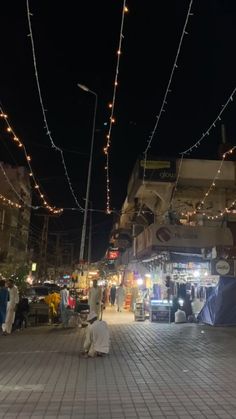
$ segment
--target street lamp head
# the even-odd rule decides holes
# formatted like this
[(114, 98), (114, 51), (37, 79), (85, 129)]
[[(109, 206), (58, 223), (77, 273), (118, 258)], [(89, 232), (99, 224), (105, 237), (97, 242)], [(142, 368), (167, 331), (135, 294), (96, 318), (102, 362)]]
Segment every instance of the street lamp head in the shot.
[(91, 91), (90, 90), (88, 87), (82, 84), (79, 84), (78, 82), (77, 86), (81, 89), (87, 92)]

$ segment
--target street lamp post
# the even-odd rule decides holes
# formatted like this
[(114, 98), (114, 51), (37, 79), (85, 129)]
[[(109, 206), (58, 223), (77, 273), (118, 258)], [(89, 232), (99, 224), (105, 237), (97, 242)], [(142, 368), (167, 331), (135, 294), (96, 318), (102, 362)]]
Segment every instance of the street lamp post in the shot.
[[(92, 230), (92, 202), (93, 201), (89, 200), (90, 207), (89, 222), (89, 231), (87, 235), (88, 245), (88, 251), (87, 256), (88, 266), (90, 265), (91, 259), (91, 248)], [(86, 242), (86, 236), (85, 238), (85, 244)], [(86, 200), (86, 198), (82, 198), (85, 200)]]
[(91, 248), (92, 232), (92, 202), (90, 201), (89, 200), (90, 204), (90, 208), (89, 223), (89, 227), (88, 244), (88, 265), (90, 265), (91, 261)]
[(94, 138), (95, 130), (95, 126), (97, 107), (97, 94), (93, 91), (88, 88), (88, 87), (81, 84), (77, 84), (79, 88), (94, 95), (95, 97), (94, 113), (93, 120), (92, 134), (90, 150), (90, 155), (88, 169), (87, 184), (85, 201), (85, 205), (83, 223), (81, 237), (80, 249), (80, 253), (79, 257), (80, 261), (84, 260), (85, 241), (86, 235), (86, 230), (87, 220), (89, 201), (90, 188), (91, 178), (91, 174), (93, 155)]

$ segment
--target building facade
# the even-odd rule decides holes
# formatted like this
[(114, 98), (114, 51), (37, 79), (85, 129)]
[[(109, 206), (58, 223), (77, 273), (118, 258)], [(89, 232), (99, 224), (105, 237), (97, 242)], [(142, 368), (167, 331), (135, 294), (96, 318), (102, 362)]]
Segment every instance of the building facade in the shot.
[(27, 262), (28, 250), (28, 242), (30, 221), (31, 187), (28, 172), (24, 167), (13, 167), (7, 164), (1, 163), (0, 180), (0, 266), (3, 267), (10, 264), (17, 265)]
[(122, 267), (124, 279), (133, 276), (133, 283), (137, 280), (150, 283), (150, 274), (154, 283), (163, 285), (165, 277), (169, 275), (179, 281), (195, 281), (197, 274), (199, 283), (215, 281), (214, 274), (211, 268), (213, 260), (222, 259), (231, 259), (235, 257), (236, 229), (236, 170), (235, 162), (229, 161), (222, 162), (215, 160), (185, 159), (167, 159), (151, 158), (146, 161), (139, 159), (136, 163), (127, 188), (127, 196), (122, 208), (120, 217), (115, 225), (111, 234), (111, 244), (122, 251), (116, 263), (117, 270)]

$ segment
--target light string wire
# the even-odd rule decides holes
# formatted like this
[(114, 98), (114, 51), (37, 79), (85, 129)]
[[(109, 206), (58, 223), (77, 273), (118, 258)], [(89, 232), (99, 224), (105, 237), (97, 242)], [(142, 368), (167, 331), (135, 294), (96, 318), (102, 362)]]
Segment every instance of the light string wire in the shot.
[(197, 141), (190, 147), (184, 151), (179, 154), (184, 155), (185, 155), (192, 152), (194, 149), (198, 148), (198, 147), (206, 136), (209, 136), (211, 130), (216, 127), (216, 123), (219, 121), (221, 121), (221, 117), (223, 113), (229, 104), (230, 103), (233, 101), (233, 97), (236, 91), (236, 86), (231, 93), (225, 104), (223, 105), (221, 110), (215, 119), (209, 127), (202, 135), (198, 141)]
[[(224, 163), (227, 156), (233, 153), (236, 148), (236, 146), (234, 146), (231, 148), (223, 154), (222, 159), (216, 171), (216, 173), (213, 179), (211, 184), (208, 189), (204, 194), (203, 198), (200, 200), (200, 204), (197, 206), (196, 210), (190, 212), (190, 211), (181, 212), (182, 217), (183, 216), (191, 215), (195, 215), (198, 213), (202, 212), (202, 215), (207, 217), (209, 219), (216, 219), (220, 216), (219, 215), (213, 216), (207, 215), (206, 212), (207, 210), (203, 208), (205, 202), (214, 188), (216, 187), (217, 183), (216, 183), (222, 173), (222, 167)], [(226, 213), (230, 212), (230, 208), (235, 205), (236, 201), (236, 198), (229, 206), (224, 208), (225, 209), (217, 210), (219, 211), (221, 216), (222, 216)], [(182, 162), (183, 157), (182, 155), (181, 160)]]
[[(120, 216), (126, 214), (133, 214), (133, 210), (130, 210), (132, 209), (121, 211), (123, 210), (118, 210), (112, 209), (111, 212), (112, 213), (118, 216)], [(181, 212), (181, 215), (194, 215), (198, 212), (199, 213), (202, 211), (204, 216), (206, 215), (205, 210), (196, 210), (194, 211)], [(223, 215), (224, 212), (231, 212), (229, 209), (236, 204), (236, 197), (227, 208), (218, 211)], [(87, 210), (94, 213), (106, 213), (106, 210), (102, 209), (91, 208)], [(76, 207), (72, 208), (63, 208), (64, 211), (68, 210), (69, 211), (78, 211), (80, 210)], [(177, 210), (181, 211), (181, 209), (186, 205), (182, 204), (181, 204), (177, 206), (179, 207), (175, 207), (175, 211)], [(161, 216), (165, 214), (166, 214), (166, 210), (157, 213), (156, 216)], [(151, 210), (142, 210), (142, 213), (153, 214)], [(213, 219), (215, 217), (210, 216), (207, 218), (211, 218)], [(140, 212), (138, 211), (134, 211), (138, 214)], [(215, 216), (216, 219), (219, 216)], [(135, 220), (134, 223), (135, 225)]]
[(22, 208), (22, 205), (18, 204), (19, 203), (14, 202), (8, 198), (1, 194), (0, 195), (0, 199), (2, 200), (3, 204), (13, 208), (15, 207), (16, 208)]
[(219, 178), (221, 173), (223, 164), (225, 161), (226, 157), (230, 154), (232, 154), (236, 147), (236, 145), (229, 150), (224, 153), (221, 161), (219, 165), (215, 175), (212, 182), (201, 201), (200, 205), (197, 208), (197, 210), (200, 210), (203, 206), (204, 205), (206, 200), (211, 192), (215, 187), (216, 186), (216, 182)]
[[(0, 116), (5, 122), (7, 126), (6, 132), (7, 131), (11, 136), (12, 134), (12, 141), (16, 143), (18, 147), (22, 149), (24, 153), (26, 160), (28, 166), (30, 171), (29, 174), (34, 183), (34, 188), (38, 193), (40, 199), (43, 204), (44, 208), (55, 214), (58, 214), (64, 211), (62, 208), (51, 207), (53, 206), (49, 205), (45, 198), (44, 194), (42, 193), (42, 189), (39, 185), (34, 174), (31, 164), (31, 157), (27, 152), (26, 148), (22, 141), (18, 138), (14, 130), (8, 120), (7, 116), (4, 112), (2, 106), (0, 106)], [(35, 209), (39, 207), (36, 207), (32, 206)], [(5, 175), (6, 179), (8, 178)]]
[(29, 4), (29, 0), (26, 0), (27, 8), (27, 13), (29, 32), (28, 36), (30, 37), (32, 50), (33, 61), (35, 73), (35, 76), (40, 103), (42, 111), (44, 123), (44, 127), (46, 131), (46, 135), (49, 137), (51, 144), (52, 148), (59, 152), (61, 156), (62, 163), (64, 168), (66, 178), (72, 195), (76, 203), (76, 204), (81, 211), (84, 211), (84, 209), (80, 204), (75, 194), (68, 172), (64, 156), (63, 150), (55, 144), (54, 140), (53, 140), (47, 119), (46, 114), (46, 110), (44, 106), (41, 90), (39, 79), (35, 49), (34, 42), (32, 27), (31, 22), (31, 16), (34, 16), (33, 15), (30, 11)]
[[(0, 169), (1, 169), (6, 180), (10, 187), (15, 193), (21, 202), (27, 207), (36, 210), (46, 208), (43, 206), (35, 206), (31, 205), (24, 201), (10, 180), (6, 172), (2, 163), (1, 161), (0, 163)], [(128, 210), (120, 211), (112, 209), (111, 213), (118, 215), (127, 214), (132, 213), (132, 210)], [(106, 214), (107, 213), (105, 209), (88, 208), (88, 211), (96, 213), (102, 213)], [(77, 207), (64, 207), (60, 210), (67, 211), (72, 211), (76, 212), (79, 211), (80, 213), (80, 209)], [(143, 210), (142, 213), (151, 213), (150, 209), (147, 211)]]
[(15, 188), (8, 176), (5, 170), (2, 162), (0, 162), (0, 168), (6, 180), (10, 187), (14, 192), (18, 198), (19, 198), (20, 202), (24, 202), (22, 203), (27, 207), (31, 209), (37, 210), (42, 207), (36, 206), (34, 206), (30, 204), (23, 200), (21, 196)]
[[(168, 83), (166, 89), (161, 106), (160, 110), (157, 116), (156, 117), (156, 121), (154, 127), (152, 131), (145, 150), (143, 154), (144, 154), (144, 158), (143, 177), (142, 182), (144, 186), (145, 184), (146, 170), (147, 158), (148, 150), (150, 149), (154, 136), (156, 133), (161, 117), (162, 113), (166, 112), (165, 111), (165, 105), (167, 105), (167, 99), (168, 93), (171, 93), (171, 89), (170, 89), (172, 81), (175, 71), (178, 67), (178, 64), (177, 64), (181, 49), (183, 41), (184, 36), (189, 34), (186, 30), (186, 29), (189, 19), (190, 16), (193, 16), (193, 13), (191, 11), (193, 0), (190, 0), (190, 1), (185, 21), (181, 35), (173, 65)], [(141, 204), (140, 209), (142, 206), (142, 198), (144, 197), (141, 197)]]
[(103, 150), (106, 157), (106, 164), (105, 168), (106, 172), (106, 210), (107, 214), (111, 214), (110, 203), (110, 170), (109, 163), (110, 165), (109, 156), (109, 149), (111, 145), (111, 137), (112, 127), (115, 122), (114, 115), (115, 104), (118, 81), (119, 68), (121, 53), (122, 42), (124, 37), (123, 33), (124, 21), (124, 17), (128, 10), (126, 6), (126, 0), (124, 0), (123, 5), (121, 23), (119, 40), (119, 44), (117, 54), (117, 59), (114, 85), (112, 101), (109, 105), (110, 110), (111, 109), (109, 125), (108, 133), (106, 137), (107, 138), (106, 145)]
[(185, 156), (198, 148), (206, 137), (210, 135), (210, 133), (216, 126), (217, 122), (221, 121), (221, 118), (223, 113), (228, 106), (229, 104), (233, 102), (234, 95), (236, 91), (236, 87), (235, 87), (229, 96), (227, 100), (220, 111), (217, 116), (208, 128), (194, 144), (190, 147), (184, 151), (180, 153), (181, 159), (181, 164), (179, 165), (176, 182), (175, 185), (171, 200), (169, 205), (169, 209), (171, 206), (176, 193), (181, 171), (183, 160)]

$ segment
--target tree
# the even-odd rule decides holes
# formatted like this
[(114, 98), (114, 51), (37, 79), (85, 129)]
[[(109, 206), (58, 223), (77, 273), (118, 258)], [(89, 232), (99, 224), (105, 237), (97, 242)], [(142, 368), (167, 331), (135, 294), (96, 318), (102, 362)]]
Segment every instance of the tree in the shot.
[(27, 284), (26, 280), (29, 273), (29, 268), (28, 264), (22, 264), (18, 266), (10, 266), (10, 265), (3, 270), (3, 276), (7, 279), (12, 279), (18, 288), (20, 294), (24, 293), (25, 290), (27, 286)]

